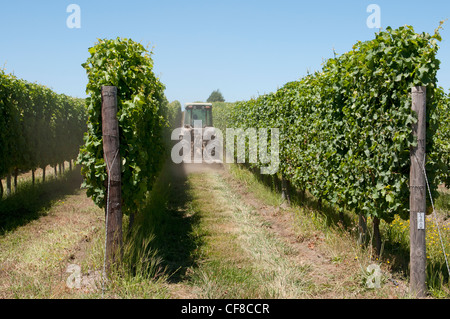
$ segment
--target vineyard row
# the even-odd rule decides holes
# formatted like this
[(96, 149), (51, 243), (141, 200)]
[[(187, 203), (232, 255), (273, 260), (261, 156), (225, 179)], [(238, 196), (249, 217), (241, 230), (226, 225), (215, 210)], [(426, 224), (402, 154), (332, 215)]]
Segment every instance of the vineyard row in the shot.
[[(427, 87), (427, 111), (426, 166), (431, 188), (435, 192), (439, 184), (446, 183), (449, 187), (450, 145), (450, 98), (437, 84), (436, 74), (440, 63), (436, 56), (438, 49), (437, 42), (441, 40), (437, 29), (434, 35), (415, 33), (412, 27), (407, 26), (394, 30), (390, 28), (376, 34), (375, 40), (357, 43), (350, 52), (332, 58), (325, 62), (322, 70), (296, 81), (288, 83), (274, 93), (264, 95), (250, 100), (215, 108), (216, 125), (222, 129), (226, 127), (255, 128), (280, 128), (280, 174), (295, 188), (308, 191), (319, 200), (327, 201), (340, 210), (346, 209), (366, 218), (370, 216), (390, 222), (398, 215), (405, 219), (409, 219), (409, 194), (410, 150), (417, 142), (412, 136), (412, 126), (417, 120), (416, 114), (411, 110), (411, 88), (418, 85)], [(254, 164), (260, 168), (264, 163)]]
[(58, 94), (45, 86), (25, 81), (5, 72), (0, 69), (0, 178), (7, 176), (16, 175), (20, 172), (44, 168), (48, 165), (54, 166), (76, 158), (83, 140), (83, 135), (86, 130), (86, 117), (84, 109), (84, 99), (75, 98), (62, 94)]

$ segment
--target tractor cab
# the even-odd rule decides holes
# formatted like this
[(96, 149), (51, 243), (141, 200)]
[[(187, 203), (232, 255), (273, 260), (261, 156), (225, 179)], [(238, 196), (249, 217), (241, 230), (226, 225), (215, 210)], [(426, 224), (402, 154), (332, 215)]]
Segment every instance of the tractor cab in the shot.
[(212, 114), (212, 103), (187, 103), (185, 106), (185, 110), (183, 113), (183, 127), (188, 128), (194, 128), (194, 121), (198, 120), (202, 121), (202, 128), (209, 127), (213, 127)]
[[(187, 162), (190, 163), (193, 158), (196, 161), (211, 163), (218, 160), (215, 159), (217, 150), (220, 149), (220, 152), (217, 153), (220, 157), (221, 152), (221, 140), (217, 141), (216, 136), (216, 131), (213, 126), (212, 113), (212, 103), (186, 103), (182, 118), (182, 125), (179, 137), (181, 144), (185, 143), (183, 149), (184, 156), (187, 156)], [(187, 155), (188, 151), (185, 154), (185, 150), (190, 150), (190, 155)], [(217, 146), (213, 147), (212, 146), (217, 144)]]

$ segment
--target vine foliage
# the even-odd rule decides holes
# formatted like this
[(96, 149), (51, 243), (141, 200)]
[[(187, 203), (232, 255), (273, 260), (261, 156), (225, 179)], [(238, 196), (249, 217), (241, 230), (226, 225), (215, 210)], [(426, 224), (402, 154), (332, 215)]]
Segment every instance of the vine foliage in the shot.
[(441, 38), (437, 29), (434, 35), (415, 33), (412, 27), (405, 26), (397, 29), (388, 28), (376, 34), (375, 39), (355, 44), (351, 51), (327, 60), (321, 70), (296, 81), (288, 83), (275, 92), (235, 104), (228, 112), (227, 126), (244, 128), (259, 127), (280, 128), (280, 173), (296, 187), (309, 190), (316, 198), (325, 200), (341, 209), (346, 208), (366, 216), (371, 216), (390, 221), (398, 214), (405, 219), (409, 217), (409, 188), (410, 148), (418, 142), (412, 139), (412, 124), (416, 122), (416, 116), (411, 110), (411, 87), (418, 85), (427, 86), (427, 171), (433, 191), (448, 175), (448, 125), (443, 124), (448, 118), (448, 98), (436, 84), (436, 76), (440, 63), (436, 56)]
[(167, 113), (167, 101), (164, 95), (165, 88), (153, 72), (153, 62), (150, 52), (140, 44), (130, 39), (117, 38), (109, 40), (101, 40), (89, 49), (90, 56), (82, 66), (86, 69), (88, 78), (86, 106), (88, 117), (88, 130), (84, 138), (85, 143), (80, 150), (78, 161), (82, 166), (82, 173), (85, 178), (84, 186), (87, 190), (87, 195), (92, 197), (95, 203), (100, 207), (104, 207), (106, 199), (106, 188), (107, 174), (103, 151), (101, 109), (102, 105), (101, 92), (102, 86), (116, 86), (118, 90), (118, 116), (120, 139), (120, 153), (121, 159), (123, 212), (127, 214), (136, 212), (145, 196), (147, 191), (151, 189), (160, 170), (164, 159), (164, 151), (163, 134), (167, 123), (165, 117)]
[(60, 163), (71, 160), (77, 157), (79, 148), (83, 141), (83, 135), (86, 130), (86, 116), (83, 108), (84, 100), (56, 93), (46, 86), (26, 81), (0, 70), (0, 178), (13, 172), (33, 170), (37, 168), (44, 168), (48, 165), (55, 166)]

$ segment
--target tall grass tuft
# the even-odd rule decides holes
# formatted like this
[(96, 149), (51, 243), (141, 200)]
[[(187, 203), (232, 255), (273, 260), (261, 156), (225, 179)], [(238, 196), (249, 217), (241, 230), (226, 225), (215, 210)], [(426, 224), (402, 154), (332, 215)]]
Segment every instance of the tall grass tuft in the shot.
[(158, 250), (152, 247), (155, 236), (152, 232), (147, 234), (142, 229), (142, 225), (136, 225), (131, 234), (126, 241), (123, 248), (123, 264), (124, 268), (129, 275), (139, 277), (146, 280), (150, 280), (155, 279), (164, 275), (165, 271), (164, 267), (162, 265), (163, 260), (159, 255)]

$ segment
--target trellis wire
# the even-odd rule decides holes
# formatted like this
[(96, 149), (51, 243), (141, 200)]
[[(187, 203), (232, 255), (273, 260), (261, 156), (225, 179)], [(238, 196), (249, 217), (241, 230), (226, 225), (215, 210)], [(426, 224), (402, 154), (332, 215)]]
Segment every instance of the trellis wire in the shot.
[[(424, 174), (428, 191), (430, 197), (430, 201), (432, 206), (434, 220), (437, 228), (441, 245), (447, 268), (450, 277), (450, 269), (448, 261), (446, 252), (445, 251), (445, 247), (441, 233), (438, 221), (437, 220), (436, 213), (433, 200), (430, 189), (426, 172), (425, 165), (425, 157), (424, 160), (421, 166)], [(414, 156), (416, 160), (420, 167), (420, 163), (416, 155), (414, 155)]]

